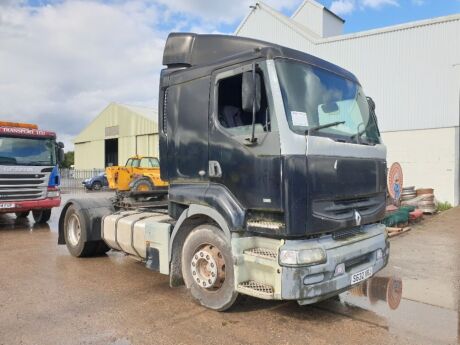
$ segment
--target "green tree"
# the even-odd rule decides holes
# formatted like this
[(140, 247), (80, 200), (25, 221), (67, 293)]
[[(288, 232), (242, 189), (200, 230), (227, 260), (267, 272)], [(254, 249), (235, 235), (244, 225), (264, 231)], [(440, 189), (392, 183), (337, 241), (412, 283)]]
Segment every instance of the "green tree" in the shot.
[(64, 154), (64, 160), (62, 164), (62, 168), (70, 168), (72, 164), (73, 166), (74, 164), (74, 151), (69, 151)]

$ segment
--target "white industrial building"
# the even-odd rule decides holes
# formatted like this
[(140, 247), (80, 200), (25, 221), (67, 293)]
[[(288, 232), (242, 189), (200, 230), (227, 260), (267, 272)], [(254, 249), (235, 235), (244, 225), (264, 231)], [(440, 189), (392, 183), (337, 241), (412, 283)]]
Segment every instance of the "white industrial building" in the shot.
[(433, 187), (438, 200), (447, 201), (455, 205), (459, 204), (460, 181), (459, 152), (460, 141), (459, 132), (460, 110), (460, 14), (426, 20), (350, 34), (343, 34), (344, 20), (313, 0), (305, 0), (292, 16), (288, 17), (259, 1), (236, 30), (235, 35), (269, 41), (303, 51), (332, 62), (353, 72), (361, 82), (367, 95), (371, 96), (376, 102), (376, 110), (383, 139), (388, 148), (388, 163), (399, 162), (403, 168), (405, 186), (414, 185), (418, 188)]
[(124, 165), (129, 157), (136, 155), (153, 156), (158, 157), (158, 136), (157, 111), (151, 108), (142, 107), (116, 103), (110, 103), (101, 113), (78, 134), (74, 140), (75, 160), (75, 169), (82, 170), (103, 169), (108, 166), (115, 165)]

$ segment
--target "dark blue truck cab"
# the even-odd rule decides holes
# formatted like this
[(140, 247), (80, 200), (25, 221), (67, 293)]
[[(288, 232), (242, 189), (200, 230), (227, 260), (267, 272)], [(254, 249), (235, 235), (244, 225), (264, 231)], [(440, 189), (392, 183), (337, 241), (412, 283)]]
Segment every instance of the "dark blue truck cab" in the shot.
[[(229, 309), (239, 293), (267, 299), (297, 300), (301, 304), (309, 304), (335, 295), (372, 276), (388, 263), (389, 246), (385, 228), (379, 221), (384, 217), (386, 190), (386, 149), (381, 140), (372, 101), (366, 97), (359, 82), (353, 74), (337, 66), (307, 54), (270, 43), (232, 36), (186, 34), (178, 33), (169, 35), (165, 48), (160, 82), (159, 115), (161, 178), (170, 184), (163, 213), (157, 209), (115, 212), (110, 206), (100, 207), (100, 214), (87, 216), (89, 224), (98, 224), (98, 231), (88, 230), (87, 243), (103, 242), (110, 248), (124, 251), (145, 260), (147, 267), (170, 275), (171, 286), (186, 285), (192, 296), (204, 306), (217, 310)], [(78, 200), (67, 204), (61, 216), (61, 243), (68, 243), (66, 234), (71, 226), (67, 209), (78, 209), (82, 214), (91, 207)], [(140, 237), (136, 245), (136, 232)]]

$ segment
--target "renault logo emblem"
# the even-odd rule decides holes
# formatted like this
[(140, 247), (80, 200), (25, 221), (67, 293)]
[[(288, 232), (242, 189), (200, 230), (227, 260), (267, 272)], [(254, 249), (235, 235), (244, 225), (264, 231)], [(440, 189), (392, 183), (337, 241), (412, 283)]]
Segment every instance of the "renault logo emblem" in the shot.
[(355, 221), (357, 226), (361, 225), (362, 217), (358, 211), (356, 210), (354, 210), (354, 215)]

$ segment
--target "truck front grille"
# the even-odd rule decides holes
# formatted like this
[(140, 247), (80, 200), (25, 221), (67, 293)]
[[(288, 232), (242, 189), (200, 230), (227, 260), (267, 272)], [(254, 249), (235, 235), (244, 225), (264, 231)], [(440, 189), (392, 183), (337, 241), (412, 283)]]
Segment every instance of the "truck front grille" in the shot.
[(348, 260), (345, 263), (345, 267), (346, 271), (348, 271), (357, 266), (370, 261), (372, 253), (368, 253)]
[(335, 240), (340, 240), (347, 239), (356, 235), (363, 233), (364, 231), (362, 228), (358, 227), (353, 227), (355, 228), (350, 228), (337, 231), (333, 233), (332, 234), (332, 238)]
[(371, 196), (346, 199), (330, 200), (315, 200), (313, 203), (313, 214), (316, 216), (337, 220), (344, 220), (353, 219), (355, 210), (357, 211), (363, 216), (368, 216), (380, 213), (383, 208), (384, 210), (385, 200), (385, 196), (382, 192)]
[(47, 182), (47, 175), (42, 173), (40, 174), (0, 174), (0, 201), (8, 201), (31, 200), (41, 199), (46, 196)]

